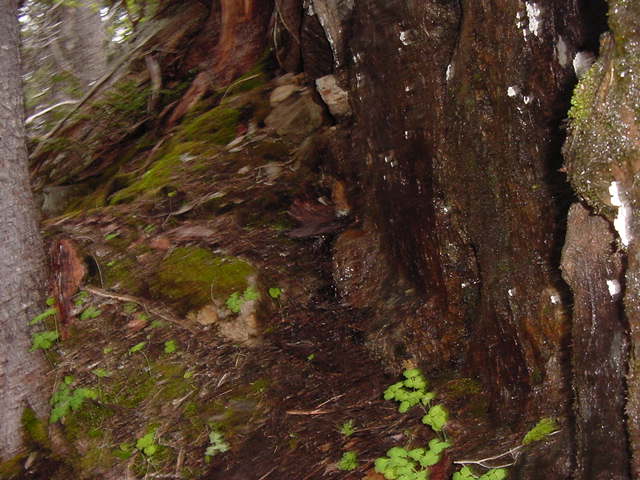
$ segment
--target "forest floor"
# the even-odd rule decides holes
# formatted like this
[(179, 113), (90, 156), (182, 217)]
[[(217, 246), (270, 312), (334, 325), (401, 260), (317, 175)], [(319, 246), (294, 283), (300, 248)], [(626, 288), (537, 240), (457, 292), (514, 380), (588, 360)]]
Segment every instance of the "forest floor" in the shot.
[[(398, 372), (416, 365), (387, 366), (372, 355), (366, 339), (372, 312), (343, 305), (333, 283), (332, 242), (343, 226), (331, 227), (326, 234), (295, 213), (294, 203), (312, 212), (331, 202), (331, 182), (324, 177), (305, 141), (290, 142), (250, 124), (273, 88), (266, 86), (228, 100), (228, 106), (243, 113), (234, 120), (233, 133), (216, 147), (182, 136), (186, 128), (153, 143), (145, 139), (133, 159), (95, 184), (91, 192), (63, 214), (44, 221), (47, 241), (58, 248), (67, 239), (68, 269), (87, 272), (70, 302), (73, 318), (67, 338), (44, 350), (51, 365), (52, 405), (62, 413), (51, 425), (49, 439), (33, 439), (59, 462), (53, 475), (51, 463), (33, 462), (30, 478), (69, 478), (118, 478), (197, 478), (235, 480), (384, 478), (373, 471), (373, 461), (394, 446), (424, 446), (434, 434), (420, 422), (422, 407), (400, 414), (395, 403), (382, 399), (385, 388), (400, 379)], [(463, 431), (466, 438), (476, 438), (486, 431), (486, 400), (477, 381), (446, 374), (446, 380), (432, 379), (438, 396), (456, 416), (448, 428), (452, 437)], [(449, 478), (453, 467), (449, 454), (431, 471), (431, 480)], [(356, 452), (357, 462), (350, 471), (340, 461), (346, 452)], [(496, 444), (484, 446), (494, 452), (514, 442), (506, 436)], [(457, 438), (452, 454), (466, 450), (465, 438)], [(74, 394), (83, 398), (72, 409), (63, 407)], [(52, 316), (43, 322), (51, 329), (59, 328)]]

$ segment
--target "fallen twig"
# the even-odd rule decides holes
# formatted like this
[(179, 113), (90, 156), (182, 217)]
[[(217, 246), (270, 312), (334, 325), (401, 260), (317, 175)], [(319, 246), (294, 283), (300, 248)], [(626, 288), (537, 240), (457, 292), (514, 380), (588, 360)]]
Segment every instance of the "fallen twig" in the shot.
[(336, 411), (335, 409), (331, 410), (312, 410), (308, 411), (300, 410), (290, 410), (285, 412), (286, 414), (291, 415), (319, 415), (332, 413)]
[(171, 315), (164, 312), (160, 308), (153, 306), (148, 302), (134, 296), (114, 293), (103, 289), (91, 286), (85, 286), (84, 289), (94, 294), (105, 298), (109, 298), (124, 302), (129, 302), (136, 303), (144, 308), (146, 311), (193, 333), (197, 333), (195, 330), (180, 320)]

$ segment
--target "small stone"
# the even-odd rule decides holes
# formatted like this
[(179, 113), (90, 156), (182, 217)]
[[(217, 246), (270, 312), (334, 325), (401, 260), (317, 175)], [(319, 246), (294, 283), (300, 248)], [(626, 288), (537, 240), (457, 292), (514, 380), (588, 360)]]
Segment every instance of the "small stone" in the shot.
[(213, 305), (207, 305), (197, 312), (197, 313), (189, 315), (190, 319), (201, 325), (205, 326), (213, 324), (219, 322), (219, 316), (218, 309)]
[(155, 237), (149, 242), (149, 246), (154, 249), (166, 251), (167, 250), (171, 247), (171, 242), (166, 236), (160, 235)]
[(350, 108), (348, 93), (338, 85), (336, 77), (332, 74), (316, 79), (316, 87), (321, 97), (334, 117), (345, 117), (351, 115), (351, 106)]
[(320, 127), (323, 122), (323, 108), (313, 100), (308, 92), (305, 92), (293, 100), (278, 104), (272, 111), (265, 120), (266, 126), (274, 131), (279, 135), (283, 137), (287, 137), (295, 141), (301, 141)]

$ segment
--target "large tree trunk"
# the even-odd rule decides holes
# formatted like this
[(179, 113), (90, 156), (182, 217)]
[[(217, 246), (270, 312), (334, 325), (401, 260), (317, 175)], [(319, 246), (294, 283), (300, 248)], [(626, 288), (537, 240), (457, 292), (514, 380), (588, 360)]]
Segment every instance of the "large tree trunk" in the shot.
[[(411, 319), (409, 350), (431, 367), (446, 367), (457, 346), (471, 339), (467, 357), (457, 357), (480, 376), (491, 391), (495, 412), (512, 420), (526, 413), (536, 417), (549, 407), (559, 409), (566, 396), (561, 347), (568, 329), (558, 269), (558, 250), (563, 227), (557, 220), (565, 205), (561, 194), (570, 192), (559, 176), (561, 135), (558, 128), (568, 106), (567, 95), (573, 76), (570, 58), (584, 39), (577, 1), (548, 1), (542, 11), (513, 0), (446, 2), (435, 0), (424, 2), (362, 0), (354, 7), (351, 46), (356, 120), (354, 149), (359, 152), (362, 187), (369, 197), (366, 208), (381, 234), (384, 250), (432, 303), (429, 309)], [(435, 349), (424, 348), (429, 336)]]
[(42, 416), (47, 412), (46, 389), (41, 388), (45, 366), (41, 355), (29, 352), (28, 322), (42, 298), (45, 275), (43, 252), (34, 205), (28, 179), (24, 124), (24, 112), (19, 54), (19, 37), (16, 0), (6, 0), (0, 8), (0, 247), (0, 461), (14, 457), (22, 449), (21, 415), (25, 407), (29, 406)]

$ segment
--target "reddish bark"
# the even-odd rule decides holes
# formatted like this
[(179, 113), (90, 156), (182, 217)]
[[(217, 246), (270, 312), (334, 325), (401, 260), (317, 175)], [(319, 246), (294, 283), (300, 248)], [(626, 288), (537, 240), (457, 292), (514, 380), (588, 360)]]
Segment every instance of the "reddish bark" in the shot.
[(51, 284), (52, 294), (55, 299), (60, 318), (61, 331), (61, 335), (63, 339), (67, 338), (69, 327), (73, 319), (71, 308), (71, 300), (77, 291), (86, 273), (86, 269), (73, 242), (68, 239), (60, 239), (55, 241), (50, 250), (52, 266), (51, 271)]
[[(215, 86), (223, 86), (229, 84), (232, 80), (245, 73), (256, 63), (264, 52), (268, 43), (267, 31), (273, 8), (273, 0), (221, 0), (221, 7), (220, 34), (217, 44), (211, 53), (211, 57), (203, 71), (197, 75), (191, 86), (182, 98), (168, 122), (169, 126), (173, 126), (205, 95)], [(206, 24), (215, 26), (215, 20), (210, 17)], [(213, 1), (212, 13), (216, 13), (215, 6), (217, 0)]]

